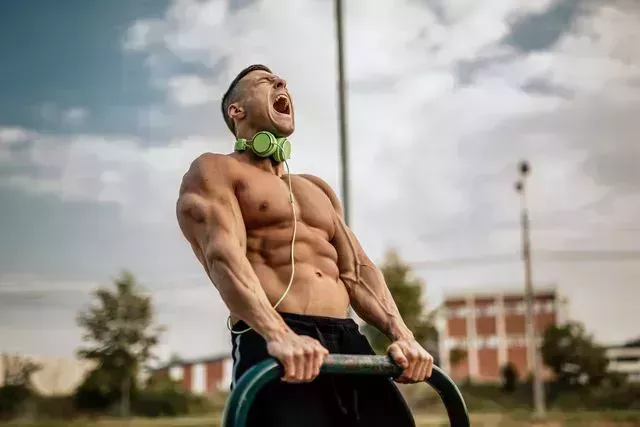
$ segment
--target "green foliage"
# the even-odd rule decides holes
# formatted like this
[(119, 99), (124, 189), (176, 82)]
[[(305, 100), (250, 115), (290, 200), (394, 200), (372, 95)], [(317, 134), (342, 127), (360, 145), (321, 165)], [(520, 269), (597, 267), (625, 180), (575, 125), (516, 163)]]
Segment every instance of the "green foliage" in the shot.
[(26, 403), (35, 395), (31, 385), (31, 376), (42, 367), (27, 358), (2, 354), (4, 371), (3, 374), (4, 381), (0, 389), (0, 419), (10, 419), (21, 413), (25, 408)]
[(155, 376), (150, 378), (146, 388), (137, 393), (136, 398), (133, 403), (133, 411), (138, 415), (149, 417), (172, 416), (209, 412), (210, 406), (205, 398), (193, 394), (185, 390), (176, 382), (165, 376)]
[(104, 367), (98, 366), (87, 374), (84, 380), (76, 390), (74, 397), (74, 404), (77, 409), (83, 412), (98, 413), (103, 413), (114, 407), (118, 401), (122, 398), (121, 385), (122, 377), (118, 376), (112, 376), (110, 370)]
[(518, 383), (518, 375), (517, 371), (515, 367), (512, 363), (508, 363), (501, 368), (502, 383), (502, 387), (504, 391), (508, 393), (512, 393), (516, 390)]
[(551, 326), (544, 333), (541, 350), (544, 363), (554, 371), (559, 385), (568, 387), (581, 385), (590, 386), (597, 386), (603, 383), (609, 376), (606, 370), (608, 362), (605, 355), (605, 349), (595, 344), (592, 337), (586, 333), (583, 325), (576, 322), (571, 322), (561, 326)]
[(456, 365), (467, 358), (467, 351), (463, 349), (457, 348), (455, 348), (450, 351), (450, 362), (452, 366)]
[(79, 408), (92, 411), (102, 411), (110, 407), (118, 400), (123, 398), (125, 393), (132, 395), (136, 392), (136, 378), (138, 373), (151, 359), (151, 350), (157, 344), (159, 335), (162, 329), (154, 326), (153, 306), (150, 297), (143, 294), (139, 288), (133, 275), (125, 270), (114, 282), (114, 288), (99, 288), (93, 295), (96, 301), (85, 311), (80, 312), (77, 318), (77, 323), (85, 332), (83, 336), (85, 346), (78, 351), (79, 356), (97, 362), (97, 367), (89, 373), (76, 392), (75, 401)]
[[(417, 341), (426, 346), (437, 341), (437, 332), (430, 317), (426, 315), (423, 304), (423, 293), (424, 284), (422, 280), (414, 276), (411, 267), (400, 259), (396, 251), (388, 251), (380, 268), (401, 315), (408, 327), (413, 333)], [(389, 339), (376, 328), (370, 325), (365, 325), (363, 331), (370, 341), (373, 348), (380, 353), (384, 353), (390, 343)]]

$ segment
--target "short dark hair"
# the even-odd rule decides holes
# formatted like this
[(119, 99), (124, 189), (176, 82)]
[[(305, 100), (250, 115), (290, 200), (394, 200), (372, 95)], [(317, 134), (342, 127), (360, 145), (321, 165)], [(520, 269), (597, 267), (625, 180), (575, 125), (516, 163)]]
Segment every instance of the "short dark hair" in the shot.
[(251, 72), (261, 70), (272, 74), (272, 72), (267, 66), (259, 64), (255, 64), (247, 67), (240, 72), (233, 80), (222, 98), (221, 106), (223, 118), (231, 132), (235, 134), (235, 125), (228, 113), (228, 106), (237, 99), (238, 94), (236, 89), (241, 79)]

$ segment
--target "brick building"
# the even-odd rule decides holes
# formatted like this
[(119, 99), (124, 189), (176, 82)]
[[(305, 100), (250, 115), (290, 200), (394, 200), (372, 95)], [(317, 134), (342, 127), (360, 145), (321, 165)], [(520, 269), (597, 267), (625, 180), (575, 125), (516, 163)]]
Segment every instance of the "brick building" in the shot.
[[(514, 365), (520, 378), (524, 378), (531, 369), (525, 335), (525, 303), (524, 292), (484, 290), (480, 292), (446, 295), (440, 321), (440, 346), (441, 366), (456, 380), (469, 380), (477, 382), (491, 382), (500, 380), (500, 368), (510, 362)], [(539, 341), (541, 335), (548, 326), (566, 322), (566, 299), (561, 299), (554, 288), (536, 288), (534, 299), (534, 308), (535, 324)], [(464, 357), (461, 361), (452, 366), (451, 357), (456, 350), (464, 352)]]
[(609, 347), (606, 350), (606, 356), (608, 360), (608, 371), (624, 375), (631, 382), (640, 383), (640, 339), (638, 339), (621, 345)]
[(232, 371), (232, 357), (228, 354), (218, 356), (193, 360), (182, 360), (171, 362), (165, 366), (154, 370), (152, 374), (154, 376), (160, 375), (164, 376), (168, 376), (173, 380), (179, 382), (185, 389), (197, 394), (210, 394), (219, 391), (228, 391), (231, 383)]

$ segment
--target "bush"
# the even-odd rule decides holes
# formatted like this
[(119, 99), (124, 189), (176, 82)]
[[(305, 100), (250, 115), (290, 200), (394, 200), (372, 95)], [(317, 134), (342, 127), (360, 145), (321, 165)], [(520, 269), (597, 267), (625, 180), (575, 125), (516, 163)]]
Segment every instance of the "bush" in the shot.
[(65, 396), (38, 396), (35, 400), (35, 412), (39, 419), (58, 420), (68, 420), (74, 418), (77, 414), (74, 400), (74, 396), (70, 395)]
[(504, 391), (508, 393), (512, 393), (516, 390), (518, 383), (518, 375), (517, 371), (515, 367), (512, 363), (508, 363), (501, 369), (502, 383), (502, 387)]
[(120, 396), (112, 382), (112, 380), (106, 372), (98, 367), (90, 372), (82, 383), (77, 389), (74, 395), (74, 405), (76, 409), (82, 412), (97, 413), (103, 413), (107, 411), (112, 407), (117, 404)]
[(187, 414), (189, 409), (189, 398), (186, 393), (181, 393), (175, 390), (155, 391), (157, 390), (146, 390), (138, 393), (135, 399), (132, 403), (132, 410), (137, 415), (148, 417), (175, 416)]
[(0, 419), (8, 420), (13, 418), (20, 414), (24, 409), (25, 404), (32, 395), (31, 390), (26, 385), (20, 384), (7, 384), (0, 387)]
[(212, 410), (212, 405), (206, 398), (195, 395), (185, 390), (177, 383), (165, 377), (152, 378), (146, 388), (138, 392), (135, 398), (132, 402), (132, 409), (135, 414), (142, 416), (152, 417), (167, 416), (174, 416), (197, 413), (204, 413)]

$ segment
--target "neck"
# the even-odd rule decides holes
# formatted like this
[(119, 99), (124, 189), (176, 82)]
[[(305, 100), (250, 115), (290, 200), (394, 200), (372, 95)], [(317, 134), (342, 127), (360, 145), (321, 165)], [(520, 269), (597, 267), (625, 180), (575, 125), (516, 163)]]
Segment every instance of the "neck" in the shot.
[(236, 153), (236, 156), (243, 161), (252, 165), (266, 172), (271, 173), (279, 177), (283, 176), (285, 172), (285, 168), (283, 163), (277, 163), (269, 158), (263, 158), (256, 155), (250, 150), (245, 151)]

